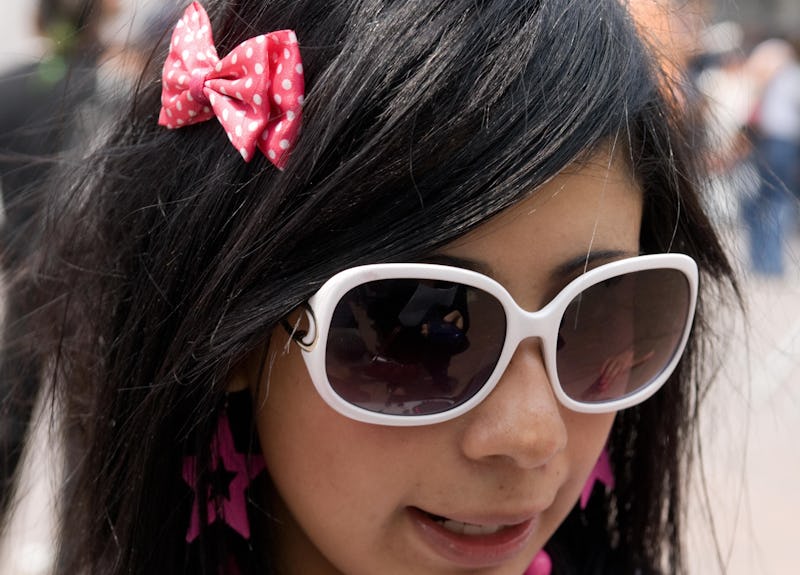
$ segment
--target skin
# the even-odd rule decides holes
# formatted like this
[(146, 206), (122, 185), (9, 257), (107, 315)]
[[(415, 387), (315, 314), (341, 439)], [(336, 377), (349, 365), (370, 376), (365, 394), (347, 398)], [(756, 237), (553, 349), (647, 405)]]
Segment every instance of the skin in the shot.
[[(250, 382), (255, 398), (257, 426), (264, 457), (274, 486), (271, 501), (278, 539), (270, 553), (278, 559), (284, 573), (346, 574), (481, 573), (520, 575), (573, 507), (607, 439), (615, 414), (588, 415), (571, 412), (556, 401), (535, 338), (522, 342), (497, 387), (479, 406), (461, 417), (440, 424), (418, 427), (385, 427), (352, 421), (331, 410), (316, 393), (296, 344), (287, 345), (287, 333), (278, 328), (273, 334), (264, 383)], [(459, 258), (502, 283), (523, 309), (539, 309), (582, 270), (586, 255), (613, 250), (616, 259), (638, 254), (642, 194), (621, 156), (605, 151), (557, 176), (527, 199), (443, 249), (441, 255)], [(439, 554), (420, 535), (408, 513), (410, 506), (457, 520), (536, 517), (534, 529), (520, 552), (498, 565), (477, 569), (465, 569)], [(577, 268), (565, 276), (559, 269), (569, 261), (578, 261)]]

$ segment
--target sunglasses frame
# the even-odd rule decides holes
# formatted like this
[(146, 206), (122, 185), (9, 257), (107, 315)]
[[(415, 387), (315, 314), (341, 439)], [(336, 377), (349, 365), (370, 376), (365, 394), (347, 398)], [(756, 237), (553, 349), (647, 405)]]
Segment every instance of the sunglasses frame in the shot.
[[(457, 267), (436, 264), (414, 263), (391, 263), (363, 265), (343, 270), (332, 277), (309, 299), (304, 307), (310, 330), (305, 333), (292, 333), (292, 337), (299, 344), (311, 380), (320, 396), (332, 409), (351, 419), (366, 423), (391, 426), (419, 426), (444, 422), (462, 415), (481, 403), (493, 390), (502, 377), (519, 345), (526, 338), (540, 339), (541, 353), (552, 390), (561, 404), (571, 410), (583, 413), (609, 413), (637, 405), (654, 394), (667, 380), (679, 362), (690, 334), (695, 311), (698, 287), (698, 268), (693, 258), (682, 254), (652, 254), (632, 257), (611, 262), (590, 270), (571, 281), (543, 308), (534, 312), (526, 311), (517, 304), (509, 292), (498, 282), (478, 272)], [(348, 402), (335, 391), (326, 376), (325, 357), (330, 321), (341, 298), (350, 290), (365, 283), (388, 279), (413, 279), (446, 281), (463, 284), (487, 292), (500, 302), (506, 315), (506, 336), (496, 366), (479, 391), (462, 404), (441, 413), (418, 415), (402, 415), (373, 412)], [(627, 273), (655, 269), (670, 269), (680, 271), (687, 280), (690, 296), (684, 331), (675, 352), (667, 365), (650, 383), (621, 398), (592, 404), (575, 401), (566, 394), (560, 384), (556, 367), (556, 343), (561, 320), (568, 306), (577, 295), (596, 284)]]

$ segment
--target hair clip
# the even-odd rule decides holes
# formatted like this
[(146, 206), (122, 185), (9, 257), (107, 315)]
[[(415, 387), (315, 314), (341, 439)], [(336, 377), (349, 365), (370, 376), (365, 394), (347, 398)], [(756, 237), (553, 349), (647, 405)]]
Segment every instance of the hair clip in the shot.
[(217, 118), (223, 126), (231, 142), (248, 163), (257, 147), (281, 170), (284, 166), (299, 133), (302, 107), (304, 102), (304, 83), (303, 68), (296, 36), (292, 30), (282, 30), (250, 38), (239, 45), (223, 58), (219, 58), (214, 44), (208, 14), (198, 2), (193, 2), (185, 11), (175, 28), (171, 40), (170, 51), (162, 71), (162, 104), (158, 124), (173, 129)]

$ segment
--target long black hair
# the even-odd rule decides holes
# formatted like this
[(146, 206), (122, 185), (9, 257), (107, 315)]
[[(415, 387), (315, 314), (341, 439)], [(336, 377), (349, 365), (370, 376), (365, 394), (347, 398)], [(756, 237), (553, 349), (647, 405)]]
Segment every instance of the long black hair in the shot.
[[(205, 530), (197, 546), (184, 544), (191, 497), (180, 476), (182, 455), (206, 453), (232, 368), (255, 350), (262, 349), (274, 326), (335, 272), (355, 264), (419, 259), (526, 197), (568, 165), (585, 158), (612, 139), (625, 149), (644, 194), (641, 251), (680, 251), (696, 258), (703, 274), (701, 303), (692, 342), (672, 381), (650, 401), (619, 414), (608, 442), (618, 487), (584, 513), (574, 512), (548, 544), (558, 573), (681, 572), (681, 497), (697, 402), (705, 381), (702, 369), (709, 352), (705, 312), (727, 288), (735, 289), (732, 271), (696, 195), (694, 159), (657, 66), (618, 0), (337, 0), (223, 0), (207, 3), (220, 55), (247, 38), (272, 30), (292, 28), (300, 39), (307, 89), (302, 134), (283, 173), (261, 157), (246, 165), (214, 121), (170, 132), (156, 125), (160, 91), (157, 69), (146, 73), (129, 111), (106, 142), (69, 175), (43, 219), (45, 243), (11, 289), (34, 289), (42, 327), (36, 341), (58, 399), (67, 451), (59, 573), (218, 573), (232, 553), (240, 565), (271, 573), (247, 548), (229, 547), (223, 535)], [(163, 62), (163, 46), (154, 60)]]

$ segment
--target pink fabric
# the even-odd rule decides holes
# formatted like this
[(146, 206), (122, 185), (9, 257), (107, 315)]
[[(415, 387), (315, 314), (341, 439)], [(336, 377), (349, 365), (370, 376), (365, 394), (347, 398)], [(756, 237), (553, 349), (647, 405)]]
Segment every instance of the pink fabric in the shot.
[(158, 124), (173, 129), (217, 118), (224, 128), (231, 142), (246, 161), (252, 160), (256, 146), (279, 168), (283, 168), (299, 133), (302, 108), (304, 101), (304, 76), (297, 38), (292, 30), (282, 30), (248, 39), (220, 60), (213, 42), (209, 18), (201, 5), (194, 1), (186, 10), (174, 29), (169, 55), (163, 66), (161, 108)]
[(604, 448), (600, 455), (596, 464), (586, 482), (583, 488), (580, 499), (580, 505), (581, 509), (585, 509), (593, 490), (595, 483), (598, 482), (606, 486), (607, 489), (613, 489), (615, 481), (611, 467), (608, 451)]
[[(218, 518), (218, 510), (224, 521), (246, 539), (250, 537), (250, 529), (246, 511), (245, 491), (252, 479), (265, 469), (265, 464), (262, 456), (244, 454), (236, 451), (227, 416), (224, 412), (220, 417), (219, 423), (211, 444), (212, 461), (210, 470), (215, 471), (221, 467), (233, 476), (228, 486), (229, 498), (211, 492), (211, 488), (201, 497), (197, 488), (197, 458), (193, 456), (184, 456), (182, 475), (187, 484), (194, 489), (195, 497), (189, 526), (185, 541), (190, 542), (198, 537), (200, 526), (199, 501), (207, 502), (208, 524), (212, 523)], [(219, 511), (217, 505), (218, 499), (222, 500)]]
[(552, 562), (550, 557), (545, 550), (540, 550), (534, 558), (532, 562), (523, 574), (524, 575), (550, 575), (552, 570)]

